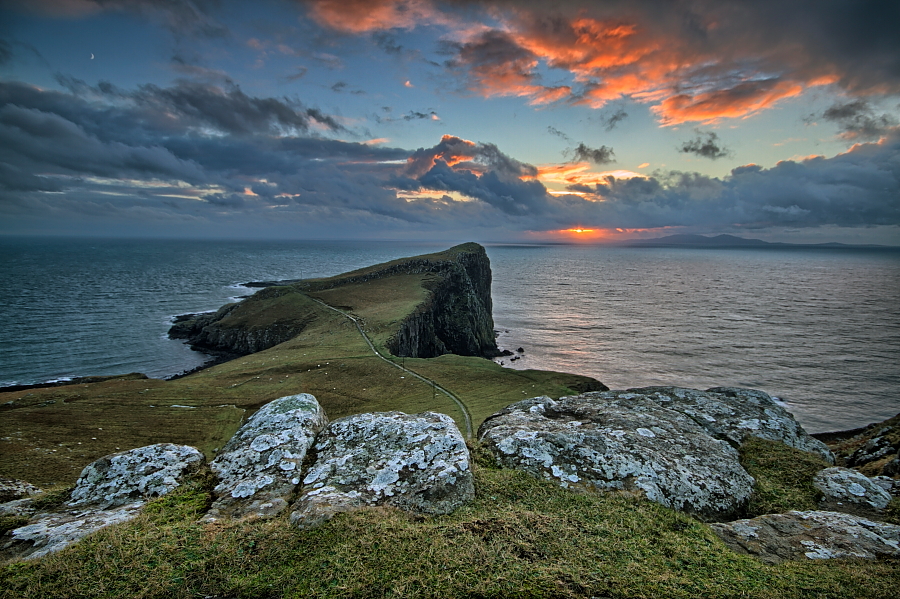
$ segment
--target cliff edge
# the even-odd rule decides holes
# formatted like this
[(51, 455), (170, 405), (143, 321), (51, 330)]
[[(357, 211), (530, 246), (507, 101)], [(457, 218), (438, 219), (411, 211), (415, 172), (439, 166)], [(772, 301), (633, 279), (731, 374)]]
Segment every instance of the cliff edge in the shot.
[(492, 313), (490, 261), (483, 247), (475, 243), (465, 243), (442, 252), (401, 259), (368, 267), (333, 277), (300, 281), (254, 282), (247, 286), (264, 288), (244, 301), (224, 306), (214, 313), (180, 315), (168, 333), (171, 338), (186, 339), (193, 349), (217, 355), (243, 355), (267, 349), (298, 335), (314, 319), (315, 307), (307, 295), (342, 288), (352, 289), (358, 295), (365, 284), (394, 277), (413, 276), (424, 291), (424, 299), (403, 317), (386, 343), (387, 349), (396, 356), (426, 358), (447, 354), (488, 357), (500, 355), (495, 340)]

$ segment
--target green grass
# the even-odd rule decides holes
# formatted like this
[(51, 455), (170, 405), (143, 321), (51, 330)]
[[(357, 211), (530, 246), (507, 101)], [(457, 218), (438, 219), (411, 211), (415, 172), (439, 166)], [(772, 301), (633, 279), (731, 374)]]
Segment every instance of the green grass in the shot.
[(740, 448), (741, 465), (757, 480), (747, 511), (749, 517), (792, 510), (817, 510), (822, 494), (813, 484), (813, 477), (820, 470), (829, 466), (821, 457), (815, 454), (798, 450), (779, 442), (749, 437)]
[(135, 521), (98, 532), (77, 545), (35, 562), (17, 563), (0, 568), (0, 597), (105, 597), (166, 598), (213, 597), (247, 598), (356, 597), (756, 597), (865, 598), (894, 597), (900, 574), (897, 561), (857, 561), (797, 562), (771, 566), (729, 551), (703, 523), (642, 499), (617, 495), (576, 494), (516, 471), (490, 468), (490, 461), (475, 447), (477, 499), (449, 516), (422, 519), (391, 509), (372, 509), (339, 516), (316, 530), (299, 531), (288, 526), (287, 519), (200, 525), (196, 521), (208, 499), (208, 480), (196, 481), (155, 502)]

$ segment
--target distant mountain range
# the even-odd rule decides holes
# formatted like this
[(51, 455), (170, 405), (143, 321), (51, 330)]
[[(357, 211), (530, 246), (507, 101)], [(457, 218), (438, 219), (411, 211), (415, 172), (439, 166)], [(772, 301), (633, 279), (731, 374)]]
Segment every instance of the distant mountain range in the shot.
[(891, 246), (834, 243), (834, 242), (815, 244), (797, 244), (778, 242), (768, 242), (756, 239), (748, 239), (725, 234), (710, 237), (694, 234), (678, 234), (657, 238), (622, 241), (613, 244), (622, 247), (674, 247), (717, 248), (764, 247), (773, 248), (797, 247), (808, 248), (878, 248), (889, 249)]

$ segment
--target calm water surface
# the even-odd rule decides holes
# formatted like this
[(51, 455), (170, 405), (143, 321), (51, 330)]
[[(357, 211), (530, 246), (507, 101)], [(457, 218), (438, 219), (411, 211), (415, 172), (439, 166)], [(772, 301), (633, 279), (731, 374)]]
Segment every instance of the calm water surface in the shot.
[[(758, 388), (780, 397), (811, 432), (856, 427), (900, 412), (900, 310), (897, 299), (900, 282), (900, 251), (631, 249), (561, 246), (487, 246), (493, 270), (494, 315), (502, 348), (525, 347), (524, 358), (505, 365), (515, 368), (541, 368), (589, 374), (613, 388), (663, 384), (702, 388), (727, 384)], [(159, 378), (201, 365), (206, 358), (165, 337), (172, 315), (209, 310), (253, 291), (240, 287), (242, 282), (332, 275), (378, 262), (443, 249), (446, 245), (378, 242), (248, 242), (21, 239), (0, 239), (0, 342), (0, 384), (25, 384), (76, 376), (140, 371)]]

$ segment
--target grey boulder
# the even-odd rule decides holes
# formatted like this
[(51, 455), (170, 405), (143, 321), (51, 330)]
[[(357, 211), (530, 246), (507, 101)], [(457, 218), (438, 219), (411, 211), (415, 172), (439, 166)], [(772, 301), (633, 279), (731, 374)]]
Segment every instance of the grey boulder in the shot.
[(838, 467), (831, 467), (819, 471), (813, 478), (813, 484), (824, 494), (819, 506), (825, 510), (851, 513), (862, 516), (875, 516), (885, 509), (892, 498), (890, 493), (868, 477), (855, 470)]
[(302, 495), (294, 505), (290, 522), (301, 528), (310, 528), (318, 525), (338, 513), (375, 505), (388, 505), (419, 514), (447, 514), (474, 498), (474, 486), (468, 450), (464, 440), (454, 421), (448, 416), (432, 412), (410, 415), (399, 412), (382, 412), (356, 415), (336, 420), (322, 431), (314, 448), (316, 459), (304, 479)]
[(210, 466), (220, 480), (214, 491), (217, 498), (204, 518), (205, 521), (213, 521), (224, 517), (237, 518), (249, 516), (272, 517), (287, 508), (292, 493), (300, 482), (302, 464), (317, 435), (327, 423), (327, 418), (314, 396), (306, 393), (279, 398), (270, 402), (257, 411), (232, 437)]
[(547, 397), (534, 398), (513, 404), (490, 417), (480, 427), (478, 435), (501, 464), (551, 480), (566, 488), (633, 491), (641, 492), (652, 501), (711, 520), (723, 520), (740, 511), (750, 498), (755, 480), (740, 466), (738, 452), (726, 442), (712, 438), (707, 432), (683, 414), (666, 408), (640, 394), (620, 392), (592, 392), (555, 401)]
[(51, 512), (36, 513), (28, 524), (10, 531), (0, 542), (0, 557), (33, 559), (61, 549), (106, 526), (128, 521), (137, 515), (149, 499), (167, 494), (180, 485), (186, 477), (205, 467), (204, 455), (194, 447), (163, 443), (112, 454), (99, 459), (84, 468), (68, 501)]
[(630, 389), (626, 393), (639, 393), (667, 408), (683, 413), (692, 419), (716, 438), (726, 440), (736, 447), (741, 445), (748, 436), (781, 442), (791, 447), (821, 455), (830, 465), (835, 463), (834, 455), (823, 442), (810, 436), (788, 411), (778, 404), (767, 393), (758, 390), (732, 387), (716, 387), (704, 391), (674, 387), (647, 387)]
[(778, 563), (787, 560), (854, 558), (874, 559), (884, 557), (900, 557), (900, 526), (871, 520), (849, 514), (825, 511), (793, 511), (783, 514), (770, 514), (751, 519), (710, 525), (713, 531), (734, 551), (755, 556), (767, 563)]

